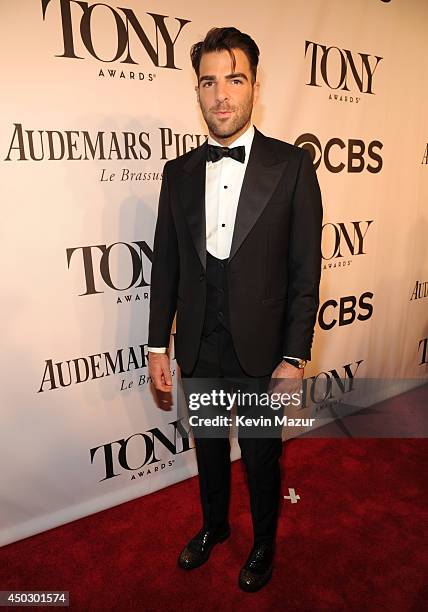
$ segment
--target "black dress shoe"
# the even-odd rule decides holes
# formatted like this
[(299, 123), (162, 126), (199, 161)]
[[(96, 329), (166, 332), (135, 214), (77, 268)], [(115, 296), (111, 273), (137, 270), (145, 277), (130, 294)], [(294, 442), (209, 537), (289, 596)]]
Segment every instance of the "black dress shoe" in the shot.
[(230, 535), (230, 528), (227, 527), (222, 529), (214, 528), (203, 528), (189, 541), (180, 554), (178, 560), (178, 565), (183, 569), (193, 569), (200, 566), (207, 561), (210, 555), (211, 551), (215, 544), (225, 541)]
[(270, 580), (272, 573), (272, 568), (274, 553), (274, 544), (268, 542), (254, 545), (252, 550), (245, 564), (241, 569), (239, 577), (239, 585), (242, 590), (249, 592), (254, 592), (260, 589)]

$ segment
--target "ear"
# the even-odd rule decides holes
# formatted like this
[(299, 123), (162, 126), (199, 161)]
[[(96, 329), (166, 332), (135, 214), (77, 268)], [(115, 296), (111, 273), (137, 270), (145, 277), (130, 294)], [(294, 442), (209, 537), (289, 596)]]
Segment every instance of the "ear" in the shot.
[(253, 86), (253, 93), (254, 99), (253, 104), (254, 106), (257, 102), (259, 98), (260, 90), (260, 82), (256, 81)]
[(199, 88), (197, 84), (195, 87), (196, 96), (198, 105), (200, 105)]

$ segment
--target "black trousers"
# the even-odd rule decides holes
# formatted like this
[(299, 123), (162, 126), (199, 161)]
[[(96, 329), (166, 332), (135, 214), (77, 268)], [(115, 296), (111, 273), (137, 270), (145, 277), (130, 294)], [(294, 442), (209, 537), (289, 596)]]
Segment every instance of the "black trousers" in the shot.
[[(253, 438), (245, 437), (238, 432), (238, 441), (246, 471), (251, 507), (254, 543), (258, 544), (265, 541), (273, 542), (275, 538), (278, 518), (281, 486), (280, 461), (282, 450), (282, 437), (269, 438), (261, 437)], [(204, 527), (222, 527), (228, 525), (231, 471), (230, 450), (230, 441), (228, 437), (194, 437), (199, 476), (200, 495)], [(231, 334), (223, 327), (219, 327), (206, 336), (202, 337), (198, 359), (192, 373), (181, 372), (182, 379), (195, 377), (210, 379), (224, 379), (224, 388), (231, 381), (251, 378), (241, 369), (233, 344)], [(270, 376), (258, 380), (267, 386)]]

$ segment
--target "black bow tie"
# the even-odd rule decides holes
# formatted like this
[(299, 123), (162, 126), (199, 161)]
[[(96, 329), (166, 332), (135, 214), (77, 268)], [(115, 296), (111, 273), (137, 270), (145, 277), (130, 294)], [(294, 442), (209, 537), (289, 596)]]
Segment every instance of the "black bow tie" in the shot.
[(211, 145), (212, 144), (208, 144), (207, 155), (207, 161), (217, 162), (224, 157), (229, 157), (244, 164), (245, 158), (245, 146), (239, 146), (231, 148)]

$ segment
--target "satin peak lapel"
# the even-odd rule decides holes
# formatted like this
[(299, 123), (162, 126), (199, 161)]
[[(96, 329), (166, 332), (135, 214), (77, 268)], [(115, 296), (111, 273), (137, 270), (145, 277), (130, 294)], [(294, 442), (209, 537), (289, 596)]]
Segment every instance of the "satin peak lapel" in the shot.
[[(269, 143), (268, 139), (256, 129), (252, 146), (239, 198), (229, 260), (234, 256), (244, 240), (249, 233), (271, 197), (287, 164), (287, 160), (278, 160)], [(206, 270), (206, 225), (205, 202), (206, 168), (206, 156), (207, 142), (198, 148), (183, 166), (182, 182), (180, 192), (180, 197), (190, 234), (202, 266)]]
[(239, 198), (229, 260), (234, 256), (244, 240), (247, 236), (270, 199), (287, 164), (287, 160), (278, 159), (271, 147), (267, 138), (256, 129), (246, 170)]
[(200, 146), (187, 161), (183, 167), (184, 172), (182, 176), (182, 181), (180, 197), (189, 230), (195, 247), (202, 265), (206, 270), (206, 226), (205, 203), (206, 163), (206, 156), (207, 142)]

